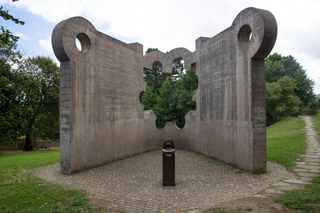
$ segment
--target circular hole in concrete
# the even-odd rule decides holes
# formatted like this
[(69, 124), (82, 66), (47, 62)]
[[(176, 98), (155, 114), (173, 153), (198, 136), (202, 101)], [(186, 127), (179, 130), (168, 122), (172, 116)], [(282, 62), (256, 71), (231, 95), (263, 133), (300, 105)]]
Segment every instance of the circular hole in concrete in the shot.
[(184, 75), (186, 72), (186, 70), (184, 68), (184, 60), (182, 58), (178, 58), (173, 61), (172, 69), (173, 67), (172, 72), (172, 73), (171, 77), (174, 78), (176, 78), (180, 76), (178, 75), (183, 73)]
[(238, 40), (241, 42), (247, 42), (251, 40), (252, 36), (252, 31), (249, 25), (244, 25), (240, 30), (238, 36)]
[(79, 39), (77, 37), (75, 40), (76, 44), (76, 48), (77, 47), (80, 52), (81, 50), (81, 44)]
[(77, 47), (79, 51), (83, 52), (87, 52), (90, 48), (91, 42), (89, 38), (86, 34), (82, 33), (81, 33), (77, 35), (75, 40), (76, 44)]

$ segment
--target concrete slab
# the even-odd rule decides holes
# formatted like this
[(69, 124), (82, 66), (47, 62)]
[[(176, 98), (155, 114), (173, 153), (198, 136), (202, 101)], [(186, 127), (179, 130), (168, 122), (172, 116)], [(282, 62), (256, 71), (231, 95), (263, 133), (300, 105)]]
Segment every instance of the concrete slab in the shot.
[(309, 169), (319, 169), (319, 166), (305, 165), (296, 165), (296, 168)]
[(287, 179), (282, 181), (293, 184), (310, 184), (310, 182), (303, 181), (301, 180), (291, 179)]
[(305, 162), (294, 162), (298, 165), (305, 165), (307, 163)]
[(298, 173), (299, 176), (304, 177), (318, 177), (319, 175), (320, 174), (308, 173)]
[(302, 185), (289, 185), (291, 186), (276, 187), (275, 188), (275, 189), (283, 191), (290, 191), (298, 189), (302, 189), (306, 188)]
[(290, 184), (288, 183), (282, 182), (278, 182), (271, 185), (277, 187), (290, 186)]
[(320, 163), (310, 163), (309, 161), (308, 165), (320, 166)]
[(297, 172), (308, 172), (310, 170), (308, 169), (304, 169), (298, 168), (300, 169), (295, 169), (292, 171)]
[(309, 182), (310, 180), (311, 182), (313, 178), (309, 177), (300, 177), (300, 179), (298, 180)]
[(282, 194), (283, 192), (283, 191), (270, 188), (268, 189), (266, 189), (265, 192), (269, 194)]

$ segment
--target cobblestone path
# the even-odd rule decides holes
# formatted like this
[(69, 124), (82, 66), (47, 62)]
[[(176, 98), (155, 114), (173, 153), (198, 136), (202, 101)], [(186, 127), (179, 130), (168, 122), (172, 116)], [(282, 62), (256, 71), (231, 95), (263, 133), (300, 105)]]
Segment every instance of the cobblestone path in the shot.
[(306, 141), (307, 145), (306, 154), (300, 154), (302, 160), (296, 163), (295, 169), (293, 170), (297, 175), (297, 179), (292, 179), (288, 178), (273, 184), (272, 185), (275, 189), (288, 191), (289, 190), (300, 189), (305, 188), (304, 185), (309, 184), (313, 177), (320, 176), (320, 169), (319, 171), (320, 165), (320, 143), (316, 140), (317, 135), (313, 128), (314, 126), (312, 117), (308, 116), (300, 116), (306, 122), (306, 126), (305, 128), (307, 140)]
[(302, 116), (302, 120), (303, 118), (307, 124), (305, 130), (306, 130), (307, 142), (306, 140), (307, 144), (306, 154), (300, 155), (303, 159), (303, 161), (301, 162), (296, 162), (296, 169), (293, 171), (297, 173), (301, 180), (308, 181), (312, 180), (312, 177), (315, 177), (320, 176), (320, 144), (317, 140), (316, 138), (318, 137), (315, 132), (314, 129), (313, 119), (309, 116)]
[(279, 187), (280, 191), (282, 186), (276, 186), (270, 187), (281, 180), (287, 179), (293, 181), (298, 181), (293, 173), (289, 172), (283, 167), (274, 163), (268, 162), (268, 174), (255, 175), (244, 173), (235, 169), (219, 163), (196, 153), (179, 150), (176, 151), (176, 187), (162, 187), (162, 150), (145, 153), (80, 173), (68, 176), (59, 173), (59, 163), (50, 165), (36, 169), (35, 174), (39, 177), (53, 183), (57, 183), (63, 185), (76, 189), (84, 190), (89, 194), (89, 198), (94, 198), (103, 200), (104, 205), (111, 213), (119, 209), (128, 213), (141, 212), (163, 212), (167, 213), (174, 212), (198, 212), (202, 210), (210, 208), (223, 201), (246, 197), (254, 196), (260, 191), (266, 189), (270, 192), (275, 191), (279, 191), (272, 188)]

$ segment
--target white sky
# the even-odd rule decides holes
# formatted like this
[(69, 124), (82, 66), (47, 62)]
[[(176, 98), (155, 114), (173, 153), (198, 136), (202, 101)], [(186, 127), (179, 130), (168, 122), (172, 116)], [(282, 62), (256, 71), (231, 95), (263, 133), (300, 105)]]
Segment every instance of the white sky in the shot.
[(275, 16), (278, 26), (278, 34), (277, 41), (272, 53), (277, 52), (284, 56), (290, 55), (294, 56), (307, 72), (308, 76), (315, 81), (315, 92), (320, 93), (320, 46), (320, 9), (320, 0), (314, 0), (238, 0), (163, 0), (159, 1), (149, 0), (92, 0), (88, 1), (80, 0), (22, 0), (13, 3), (9, 0), (0, 0), (0, 4), (13, 15), (26, 22), (26, 25), (22, 26), (6, 23), (1, 19), (1, 24), (8, 28), (16, 35), (20, 36), (19, 44), (21, 49), (31, 54), (46, 55), (55, 59), (51, 46), (51, 33), (56, 24), (65, 19), (75, 16), (82, 16), (88, 19), (98, 30), (127, 43), (139, 42), (144, 45), (144, 51), (149, 47), (157, 48), (164, 52), (179, 47), (185, 47), (191, 51), (195, 51), (195, 41), (199, 36), (212, 37), (230, 26), (239, 12), (248, 7), (253, 7), (268, 10)]

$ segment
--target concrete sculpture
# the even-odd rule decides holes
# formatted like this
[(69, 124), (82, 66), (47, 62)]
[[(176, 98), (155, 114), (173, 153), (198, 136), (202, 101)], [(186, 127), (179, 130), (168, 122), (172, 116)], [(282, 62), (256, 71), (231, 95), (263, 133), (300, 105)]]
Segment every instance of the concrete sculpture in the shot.
[[(277, 26), (275, 18), (270, 12), (254, 8), (247, 8), (239, 13), (230, 27), (211, 38), (200, 37), (196, 41), (196, 51), (192, 52), (184, 48), (176, 48), (165, 54), (158, 51), (143, 55), (143, 46), (138, 43), (126, 44), (96, 30), (89, 21), (81, 17), (74, 17), (60, 22), (55, 28), (52, 35), (52, 44), (55, 55), (61, 63), (60, 90), (60, 121), (61, 173), (70, 174), (99, 166), (151, 150), (161, 149), (164, 139), (171, 138), (175, 143), (176, 149), (182, 149), (196, 152), (249, 172), (266, 171), (265, 82), (264, 59), (271, 51), (275, 43), (277, 34)], [(172, 73), (172, 62), (179, 58), (185, 60), (185, 68), (195, 70), (199, 80), (199, 86), (192, 96), (197, 106), (195, 111), (190, 111), (186, 116), (186, 123), (184, 129), (180, 129), (170, 122), (161, 130), (157, 129), (155, 123), (156, 117), (152, 111), (145, 111), (139, 101), (139, 93), (146, 90), (146, 84), (143, 79), (143, 69), (151, 69), (154, 62), (160, 62), (164, 73)], [(75, 41), (77, 37), (81, 43), (81, 52), (77, 49)]]

